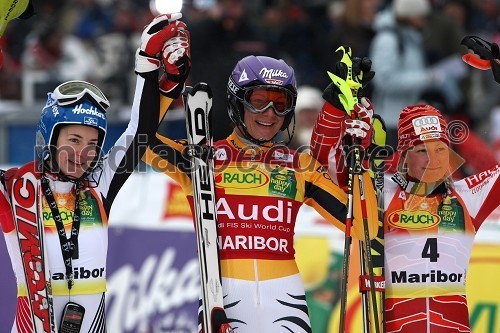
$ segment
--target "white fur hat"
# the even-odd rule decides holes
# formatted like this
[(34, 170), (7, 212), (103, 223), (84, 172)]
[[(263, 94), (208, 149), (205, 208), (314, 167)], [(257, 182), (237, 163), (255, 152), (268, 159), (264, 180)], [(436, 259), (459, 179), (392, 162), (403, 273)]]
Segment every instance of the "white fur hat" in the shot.
[(297, 98), (295, 112), (297, 113), (304, 109), (312, 109), (321, 110), (322, 106), (324, 102), (321, 90), (315, 87), (309, 86), (299, 86), (297, 92)]
[(393, 0), (393, 7), (396, 17), (400, 18), (404, 18), (419, 17), (425, 16), (430, 13), (431, 9), (431, 4), (429, 0)]

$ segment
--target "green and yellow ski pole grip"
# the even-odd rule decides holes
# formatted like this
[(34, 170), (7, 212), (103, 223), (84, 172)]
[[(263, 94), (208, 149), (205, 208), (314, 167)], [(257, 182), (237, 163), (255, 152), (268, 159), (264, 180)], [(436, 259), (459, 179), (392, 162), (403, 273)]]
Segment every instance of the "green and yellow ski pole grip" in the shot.
[(372, 178), (374, 178), (374, 172), (373, 168), (380, 168), (384, 162), (387, 155), (385, 155), (387, 151), (385, 147), (386, 147), (386, 140), (387, 132), (385, 124), (380, 115), (374, 113), (373, 117), (372, 122), (373, 131), (372, 142), (376, 147), (371, 151), (370, 155), (374, 155), (374, 157), (369, 156), (372, 160), (373, 166), (369, 169), (369, 173)]
[(29, 0), (14, 0), (6, 1), (2, 0), (0, 3), (0, 37), (2, 36), (5, 30), (8, 23), (12, 20), (17, 18), (23, 14), (27, 9), (29, 4)]
[(353, 109), (354, 105), (358, 102), (357, 97), (358, 93), (358, 89), (362, 86), (359, 82), (354, 80), (353, 76), (352, 65), (352, 53), (349, 47), (340, 46), (336, 51), (339, 54), (341, 54), (341, 58), (340, 62), (345, 64), (347, 71), (347, 75), (346, 79), (341, 78), (331, 72), (327, 72), (330, 78), (335, 85), (339, 88), (341, 92), (338, 96), (340, 101), (348, 115), (350, 115)]
[[(377, 146), (381, 147), (385, 147), (386, 145), (386, 139), (387, 133), (385, 125), (382, 119), (379, 115), (374, 115), (374, 116), (372, 120), (373, 132), (372, 142)], [(377, 159), (377, 164), (384, 160)]]

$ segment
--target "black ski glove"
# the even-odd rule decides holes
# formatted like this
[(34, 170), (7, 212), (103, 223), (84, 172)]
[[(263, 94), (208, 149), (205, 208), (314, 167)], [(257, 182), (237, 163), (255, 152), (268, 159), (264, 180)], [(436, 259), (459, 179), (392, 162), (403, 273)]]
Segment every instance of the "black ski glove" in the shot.
[(497, 83), (500, 83), (500, 50), (498, 44), (487, 41), (479, 37), (475, 36), (464, 36), (460, 44), (464, 45), (473, 51), (477, 56), (469, 54), (464, 55), (462, 58), (465, 62), (474, 67), (484, 70), (491, 68), (494, 78)]
[[(375, 74), (371, 69), (372, 61), (366, 57), (361, 58), (357, 57), (352, 58), (352, 64), (348, 64), (342, 61), (345, 53), (351, 54), (351, 50), (350, 47), (340, 47), (335, 53), (335, 63), (331, 71), (331, 73), (344, 80), (348, 80), (349, 70), (352, 69), (352, 80), (362, 85), (357, 90), (357, 92), (352, 92), (357, 94), (358, 99), (362, 97), (362, 90), (373, 78)], [(340, 89), (336, 84), (332, 82), (327, 86), (323, 92), (323, 98), (329, 103), (343, 111), (345, 108), (341, 101), (341, 97), (342, 93)], [(344, 110), (347, 111), (351, 110)]]
[(497, 43), (492, 43), (491, 48), (493, 59), (490, 60), (492, 68), (493, 75), (496, 82), (500, 84), (500, 49)]

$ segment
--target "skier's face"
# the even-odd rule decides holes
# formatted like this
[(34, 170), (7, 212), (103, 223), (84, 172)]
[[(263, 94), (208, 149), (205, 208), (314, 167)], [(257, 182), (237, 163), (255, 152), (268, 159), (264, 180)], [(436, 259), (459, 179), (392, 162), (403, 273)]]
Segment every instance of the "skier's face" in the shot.
[(264, 89), (254, 89), (248, 100), (249, 104), (256, 109), (260, 109), (259, 112), (249, 110), (246, 105), (244, 109), (244, 122), (248, 132), (253, 138), (267, 141), (272, 139), (279, 131), (284, 121), (285, 115), (277, 115), (274, 108), (276, 108), (280, 111), (284, 110), (290, 102), (290, 97), (282, 91), (272, 91)]
[(406, 158), (406, 163), (408, 171), (408, 175), (423, 182), (431, 183), (432, 182), (438, 182), (449, 176), (450, 172), (450, 162), (449, 164), (450, 151), (448, 146), (440, 140), (430, 140), (432, 141), (417, 145), (407, 151)]
[(57, 163), (62, 173), (71, 178), (79, 179), (85, 172), (91, 165), (98, 153), (98, 130), (92, 127), (81, 125), (69, 125), (61, 128), (59, 134), (56, 145), (57, 151)]

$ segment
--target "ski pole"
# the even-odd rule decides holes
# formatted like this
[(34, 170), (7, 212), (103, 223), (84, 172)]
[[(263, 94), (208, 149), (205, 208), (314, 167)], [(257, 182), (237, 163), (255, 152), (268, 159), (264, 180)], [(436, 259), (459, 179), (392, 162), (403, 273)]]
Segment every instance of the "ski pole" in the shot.
[[(372, 170), (377, 199), (378, 222), (377, 239), (372, 240), (378, 250), (376, 259), (376, 263), (372, 256), (372, 241), (370, 238), (368, 228), (367, 209), (364, 178), (361, 173), (358, 173), (358, 177), (360, 189), (360, 201), (364, 232), (364, 242), (359, 240), (360, 256), (360, 267), (361, 273), (359, 282), (362, 301), (363, 328), (365, 333), (371, 333), (373, 326), (376, 332), (385, 331), (385, 317), (384, 312), (385, 304), (385, 295), (383, 287), (376, 287), (375, 282), (376, 282), (374, 268), (377, 267), (382, 269), (378, 282), (383, 284), (383, 268), (384, 262), (383, 258), (384, 254), (383, 243), (383, 217), (384, 213), (383, 200), (383, 159), (374, 160), (378, 155), (382, 155), (385, 150), (385, 126), (382, 120), (378, 115), (374, 115), (372, 122), (374, 129), (379, 132), (374, 135), (373, 142), (375, 146), (370, 153), (374, 155), (371, 160), (372, 164)], [(372, 313), (374, 326), (370, 325), (371, 318), (369, 317)], [(368, 275), (369, 287), (366, 289), (366, 277)], [(371, 293), (372, 307), (367, 292)], [(377, 292), (380, 292), (379, 296), (377, 300)]]
[[(358, 176), (360, 191), (361, 210), (363, 223), (364, 235), (364, 248), (363, 265), (365, 262), (368, 268), (368, 272), (370, 284), (370, 291), (373, 311), (373, 315), (375, 330), (376, 333), (380, 333), (380, 326), (378, 312), (377, 300), (375, 286), (375, 280), (374, 275), (373, 262), (371, 252), (371, 246), (368, 223), (368, 216), (366, 204), (365, 190), (364, 185), (364, 181), (363, 177), (361, 173), (359, 173)], [(367, 307), (366, 312), (367, 312), (366, 316), (369, 318), (370, 314), (369, 302), (367, 298), (366, 301)], [(369, 326), (369, 319), (364, 324)], [(367, 327), (364, 331), (369, 332), (369, 327)], [(366, 299), (366, 294), (364, 294)]]
[(351, 231), (353, 215), (353, 188), (354, 176), (355, 160), (351, 157), (349, 162), (348, 179), (348, 203), (346, 221), (344, 244), (344, 250), (342, 272), (341, 297), (340, 312), (341, 310), (340, 316), (339, 333), (345, 333), (345, 323), (347, 300), (348, 278), (349, 272), (350, 258), (350, 254), (352, 238), (350, 233)]
[(379, 310), (382, 328), (382, 332), (386, 333), (385, 324), (385, 295), (384, 250), (384, 195), (383, 191), (384, 187), (384, 163), (386, 158), (390, 155), (390, 151), (386, 145), (386, 136), (387, 130), (384, 122), (380, 115), (374, 113), (373, 118), (373, 136), (372, 141), (375, 145), (370, 154), (372, 177), (377, 199), (378, 217), (379, 225), (378, 227), (377, 238), (371, 241), (371, 245), (377, 255), (374, 259), (374, 268), (377, 268), (381, 281), (382, 285), (379, 291)]
[[(362, 215), (365, 237), (366, 253), (361, 259), (361, 266), (364, 267), (364, 263), (367, 262), (370, 280), (370, 288), (372, 296), (374, 313), (374, 317), (376, 332), (379, 333), (378, 308), (377, 309), (376, 299), (373, 266), (371, 255), (370, 239), (368, 229), (368, 222), (362, 174), (362, 162), (360, 148), (355, 138), (352, 153), (347, 155), (349, 168), (348, 173), (348, 205), (347, 209), (345, 239), (344, 245), (343, 280), (341, 287), (340, 321), (339, 328), (339, 333), (345, 333), (345, 322), (347, 302), (348, 273), (350, 262), (350, 247), (352, 242), (351, 231), (353, 219), (353, 205), (354, 175), (358, 176), (358, 184), (361, 195)], [(346, 77), (342, 78), (332, 73), (328, 72), (328, 74), (340, 91), (339, 99), (348, 115), (351, 117), (354, 106), (358, 101), (358, 92), (362, 85), (363, 72), (357, 74), (353, 77), (353, 68), (351, 48), (341, 46), (335, 51), (341, 57), (340, 61), (345, 67), (346, 73)], [(369, 301), (365, 293), (363, 296), (363, 321), (365, 333), (369, 331), (370, 325), (370, 310)], [(361, 252), (364, 246), (360, 246)]]
[[(372, 300), (372, 309), (370, 306), (370, 301), (365, 289), (362, 293), (362, 300), (363, 322), (364, 332), (368, 333), (372, 330), (370, 313), (373, 308), (373, 320), (376, 333), (380, 333), (378, 306), (377, 305), (377, 297), (375, 285), (374, 266), (372, 256), (371, 242), (369, 233), (368, 220), (368, 214), (366, 204), (365, 188), (364, 184), (362, 162), (365, 156), (366, 152), (362, 147), (358, 146), (360, 140), (354, 137), (354, 155), (356, 163), (356, 168), (355, 172), (358, 177), (358, 183), (360, 194), (360, 200), (362, 217), (364, 234), (364, 241), (359, 241), (360, 257), (360, 268), (363, 277), (366, 273), (367, 266), (370, 284), (370, 292)], [(352, 69), (352, 60), (351, 63), (351, 69), (348, 73), (348, 82), (352, 91), (353, 99), (357, 104), (359, 91), (362, 87), (363, 77), (365, 73), (361, 71), (354, 73)]]
[[(375, 331), (376, 333), (380, 333), (379, 316), (377, 302), (377, 297), (375, 287), (375, 281), (372, 256), (371, 243), (368, 224), (368, 214), (366, 204), (364, 181), (362, 173), (362, 161), (367, 151), (363, 150), (363, 158), (361, 155), (361, 147), (358, 146), (359, 139), (354, 138), (355, 145), (353, 150), (356, 167), (355, 172), (358, 177), (358, 183), (360, 194), (360, 198), (361, 210), (364, 234), (364, 242), (359, 240), (360, 262), (361, 275), (366, 275), (366, 268), (368, 268), (368, 272), (370, 284), (369, 288), (372, 302), (372, 307), (370, 307), (370, 302), (365, 290), (362, 293), (363, 328), (365, 333), (371, 333), (371, 325), (370, 310), (373, 309), (373, 316)], [(356, 102), (358, 100), (358, 89), (353, 89), (353, 96)]]
[[(370, 323), (370, 306), (368, 296), (365, 290), (361, 291), (362, 305), (363, 333), (369, 333), (370, 329), (368, 323)], [(366, 274), (365, 251), (363, 244), (363, 240), (358, 242), (359, 246), (360, 266), (360, 273), (363, 278)]]
[[(339, 333), (345, 333), (345, 324), (348, 290), (348, 281), (350, 261), (350, 255), (352, 239), (351, 231), (353, 216), (353, 189), (354, 175), (356, 166), (356, 162), (352, 157), (348, 162), (349, 167), (348, 172), (348, 196), (346, 222), (344, 244), (344, 251), (342, 271), (342, 278), (340, 304), (340, 312)], [(328, 72), (330, 78), (340, 91), (339, 98), (347, 113), (350, 114), (357, 100), (353, 95), (353, 89), (356, 93), (361, 84), (352, 80), (352, 50), (348, 47), (341, 46), (336, 50), (336, 54), (340, 57), (340, 62), (344, 64), (347, 74), (346, 78), (341, 78), (332, 73)]]

